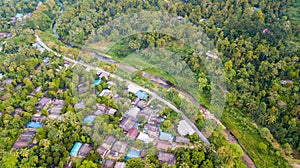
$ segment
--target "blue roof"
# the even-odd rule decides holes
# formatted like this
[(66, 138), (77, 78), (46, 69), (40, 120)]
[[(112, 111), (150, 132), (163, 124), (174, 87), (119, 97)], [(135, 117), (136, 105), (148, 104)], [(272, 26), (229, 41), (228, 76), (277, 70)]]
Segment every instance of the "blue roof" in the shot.
[(163, 140), (172, 141), (173, 139), (173, 138), (172, 134), (167, 132), (162, 132), (161, 130), (160, 134), (159, 139)]
[(33, 128), (37, 129), (43, 126), (43, 124), (35, 122), (29, 122), (26, 127), (29, 128)]
[(138, 158), (139, 157), (141, 152), (138, 150), (134, 149), (130, 149), (128, 152), (126, 157), (125, 160), (126, 161), (132, 158)]
[(138, 98), (146, 100), (148, 98), (148, 94), (144, 92), (140, 91), (138, 91), (137, 90), (136, 95)]
[(96, 80), (95, 79), (94, 86), (95, 86), (99, 85), (102, 79), (100, 78)]
[(73, 147), (70, 153), (70, 156), (77, 156), (78, 153), (80, 148), (81, 148), (82, 144), (83, 143), (77, 142), (76, 142)]
[(35, 44), (34, 42), (33, 47), (38, 49), (39, 51), (44, 52), (45, 50), (40, 44), (36, 43)]
[(90, 115), (86, 117), (85, 117), (83, 122), (86, 123), (92, 123), (96, 118), (96, 116)]

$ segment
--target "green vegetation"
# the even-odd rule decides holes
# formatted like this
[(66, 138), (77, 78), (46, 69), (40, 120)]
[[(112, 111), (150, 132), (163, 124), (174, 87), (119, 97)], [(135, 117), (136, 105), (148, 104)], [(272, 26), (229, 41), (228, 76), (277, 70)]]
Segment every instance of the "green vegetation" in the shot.
[[(66, 0), (65, 9), (57, 23), (57, 33), (67, 42), (78, 47), (84, 44), (89, 37), (106, 31), (102, 26), (107, 22), (122, 15), (139, 12), (143, 10), (168, 12), (187, 19), (208, 36), (218, 51), (224, 67), (228, 89), (227, 94), (227, 106), (222, 120), (227, 128), (233, 133), (245, 150), (252, 158), (258, 167), (289, 167), (286, 160), (292, 161), (291, 157), (299, 158), (300, 143), (299, 98), (299, 13), (300, 3), (296, 0), (277, 1), (237, 0), (220, 1), (216, 0), (191, 1), (176, 0), (169, 2), (162, 0), (148, 1), (136, 0), (120, 1), (98, 0), (88, 0), (78, 3), (74, 0)], [(53, 54), (47, 52), (41, 53), (31, 46), (35, 41), (34, 32), (38, 33), (51, 48), (77, 60), (78, 56), (78, 49), (70, 50), (55, 38), (51, 30), (52, 23), (59, 15), (59, 2), (52, 0), (43, 1), (39, 8), (37, 1), (12, 0), (0, 2), (0, 32), (12, 33), (12, 38), (3, 38), (3, 51), (0, 52), (1, 60), (0, 72), (5, 74), (5, 78), (12, 78), (14, 83), (6, 85), (0, 93), (0, 111), (4, 113), (0, 118), (0, 167), (46, 167), (50, 165), (61, 167), (65, 166), (72, 146), (75, 141), (91, 142), (91, 138), (82, 132), (83, 127), (78, 124), (89, 110), (94, 109), (87, 109), (74, 114), (73, 104), (80, 99), (73, 99), (71, 92), (72, 85), (71, 70), (54, 71), (63, 65), (63, 60), (55, 58)], [(209, 108), (209, 101), (217, 101), (217, 97), (212, 97), (212, 91), (211, 80), (203, 62), (190, 47), (169, 36), (155, 32), (148, 32), (130, 36), (117, 42), (107, 53), (120, 62), (130, 54), (135, 52), (154, 48), (168, 51), (180, 56), (194, 73), (197, 85), (191, 94), (196, 95), (200, 94), (200, 103)], [(22, 127), (29, 121), (31, 116), (36, 112), (35, 105), (43, 93), (39, 93), (31, 97), (27, 96), (38, 86), (42, 86), (42, 90), (47, 92), (48, 96), (52, 98), (60, 98), (66, 101), (66, 105), (63, 110), (64, 117), (69, 118), (68, 122), (61, 124), (57, 121), (53, 123), (48, 123), (37, 133), (36, 146), (28, 149), (10, 150), (13, 144), (22, 131)], [(183, 149), (175, 152), (178, 157), (177, 166), (190, 166), (195, 165), (208, 167), (213, 166), (243, 167), (240, 159), (241, 151), (237, 146), (218, 141), (212, 138), (217, 149), (216, 155), (206, 151), (202, 148), (198, 150)], [(196, 124), (200, 129), (203, 125), (203, 120), (197, 111), (193, 111), (174, 88), (167, 91), (157, 87), (162, 93), (177, 106), (187, 104), (184, 109), (195, 117)], [(110, 36), (101, 45), (97, 36), (94, 40), (97, 46), (107, 49), (110, 43), (119, 37), (120, 32), (112, 31), (107, 31)], [(153, 83), (142, 77), (141, 71), (137, 71), (134, 75), (129, 77), (135, 82), (150, 88), (154, 87)], [(104, 123), (109, 121), (114, 124), (104, 124), (108, 131), (119, 133), (116, 126), (117, 118), (106, 117), (97, 119)], [(138, 159), (130, 161), (128, 165), (158, 165), (156, 160), (152, 157), (145, 161)], [(172, 81), (175, 79), (159, 69), (146, 68), (145, 71)], [(170, 55), (148, 53), (141, 58), (153, 58), (153, 61), (162, 61)], [(74, 163), (77, 168), (80, 164), (94, 166), (95, 159), (91, 157), (87, 160), (79, 160)], [(13, 17), (18, 13), (25, 14), (30, 12), (31, 16), (14, 21)], [(115, 106), (114, 102), (110, 99), (98, 99), (94, 101)], [(52, 61), (52, 65), (38, 67), (47, 56)], [(80, 98), (90, 100), (91, 106), (95, 97), (83, 93)], [(131, 22), (118, 23), (126, 30), (131, 30)], [(164, 122), (164, 130), (172, 129), (171, 121)], [(115, 66), (101, 64), (106, 70), (115, 71)], [(203, 156), (203, 151), (206, 160), (192, 160), (193, 156)], [(14, 115), (15, 108), (21, 108), (24, 112)], [(83, 61), (94, 62), (86, 56), (84, 52)], [(133, 63), (142, 64), (141, 60), (135, 59)], [(178, 32), (182, 34), (188, 33), (189, 29)], [(94, 80), (93, 75), (85, 78)], [(227, 157), (228, 153), (232, 154), (232, 158)], [(56, 94), (60, 90), (64, 91), (60, 94)], [(100, 86), (99, 91), (106, 86)], [(170, 59), (176, 63), (180, 61)], [(120, 72), (125, 76), (127, 72)], [(98, 61), (93, 63), (98, 66)], [(218, 73), (219, 69), (212, 73)], [(42, 114), (48, 114), (46, 110)]]
[(261, 167), (289, 167), (283, 157), (267, 140), (268, 137), (263, 137), (258, 130), (262, 128), (256, 128), (247, 117), (243, 116), (240, 112), (235, 111), (225, 111), (222, 120), (227, 128), (232, 131), (232, 132), (245, 149), (250, 156), (254, 161), (255, 163)]

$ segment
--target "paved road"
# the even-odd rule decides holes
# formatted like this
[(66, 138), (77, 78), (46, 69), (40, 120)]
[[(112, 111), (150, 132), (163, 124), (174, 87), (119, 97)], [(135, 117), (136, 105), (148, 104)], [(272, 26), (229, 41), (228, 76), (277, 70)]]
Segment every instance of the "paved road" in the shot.
[(136, 84), (129, 80), (125, 79), (122, 78), (104, 70), (97, 67), (92, 66), (69, 58), (58, 53), (49, 48), (40, 38), (36, 33), (35, 35), (36, 39), (38, 44), (39, 44), (47, 50), (55, 54), (56, 56), (61, 57), (65, 60), (69, 62), (71, 62), (75, 64), (79, 64), (86, 67), (87, 69), (91, 70), (93, 69), (97, 71), (97, 72), (101, 72), (109, 74), (111, 77), (116, 79), (120, 81), (124, 81), (128, 84), (126, 85), (132, 85), (139, 89), (140, 90), (146, 92), (150, 95), (151, 95), (153, 99), (157, 99), (165, 104), (172, 109), (178, 113), (181, 113), (182, 116), (185, 121), (194, 129), (195, 133), (197, 133), (199, 137), (205, 144), (210, 145), (209, 141), (208, 140), (190, 120), (178, 109), (172, 104), (168, 101), (162, 98), (152, 91)]

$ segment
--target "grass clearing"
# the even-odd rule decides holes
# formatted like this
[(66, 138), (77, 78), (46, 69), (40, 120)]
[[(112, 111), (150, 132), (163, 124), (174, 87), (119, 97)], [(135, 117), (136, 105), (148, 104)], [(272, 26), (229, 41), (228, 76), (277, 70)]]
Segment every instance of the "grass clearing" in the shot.
[(258, 168), (263, 168), (267, 167), (269, 168), (282, 167), (280, 168), (290, 167), (285, 159), (281, 155), (279, 151), (273, 148), (272, 144), (271, 144), (263, 137), (261, 135), (258, 129), (252, 124), (250, 119), (244, 116), (236, 110), (231, 110), (230, 112), (226, 110), (223, 114), (222, 119), (223, 124), (232, 132), (246, 151), (254, 161)]

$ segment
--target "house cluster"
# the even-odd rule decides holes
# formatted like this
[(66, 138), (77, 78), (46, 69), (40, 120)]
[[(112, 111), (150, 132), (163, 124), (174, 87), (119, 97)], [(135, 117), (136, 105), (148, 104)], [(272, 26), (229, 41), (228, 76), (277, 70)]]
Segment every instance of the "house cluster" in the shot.
[[(25, 130), (24, 128), (24, 133), (21, 134), (19, 138), (12, 147), (18, 149), (24, 147), (28, 147), (36, 145), (36, 142), (30, 143), (33, 139), (35, 137), (36, 131), (44, 125), (43, 122), (46, 118), (50, 118), (57, 119), (61, 118), (60, 114), (62, 109), (64, 105), (65, 104), (63, 100), (55, 99), (53, 100), (49, 98), (45, 97), (42, 97), (38, 102), (36, 106), (36, 108), (38, 112), (36, 114), (32, 115), (31, 119), (27, 124)], [(44, 109), (48, 109), (49, 113), (49, 115), (47, 116), (42, 114), (41, 111)], [(14, 114), (18, 114), (21, 113), (22, 109), (16, 108)], [(42, 88), (35, 88), (38, 89), (37, 91)]]
[[(133, 140), (138, 139), (147, 144), (153, 142), (156, 147), (160, 150), (164, 150), (165, 151), (176, 146), (174, 143), (186, 144), (189, 143), (189, 139), (183, 136), (189, 134), (193, 134), (194, 130), (188, 125), (185, 120), (180, 121), (177, 128), (178, 132), (181, 136), (174, 137), (171, 133), (162, 131), (161, 126), (162, 122), (164, 121), (164, 117), (159, 116), (158, 112), (159, 110), (151, 108), (149, 105), (148, 98), (148, 94), (140, 90), (136, 87), (132, 85), (128, 85), (128, 92), (135, 94), (136, 98), (132, 102), (132, 106), (123, 116), (120, 122), (119, 127), (123, 130), (125, 134)], [(141, 131), (138, 127), (143, 126)]]
[[(120, 141), (112, 135), (107, 135), (104, 140), (103, 144), (97, 147), (96, 151), (101, 155), (101, 158), (105, 159), (102, 165), (103, 167), (108, 168), (115, 168), (126, 167), (126, 166), (125, 162), (116, 162), (112, 159), (118, 159), (120, 155), (125, 155), (126, 153), (125, 161), (127, 161), (132, 158), (142, 158), (146, 157), (146, 151), (144, 150), (140, 150), (133, 148), (129, 148), (128, 144), (125, 142)], [(71, 149), (70, 156), (72, 157), (85, 158), (93, 148), (92, 146), (88, 144), (84, 144), (80, 142), (76, 142), (73, 146), (72, 151)], [(159, 152), (158, 155), (158, 160), (162, 163), (175, 164), (176, 162), (176, 158), (174, 154), (165, 152)]]

